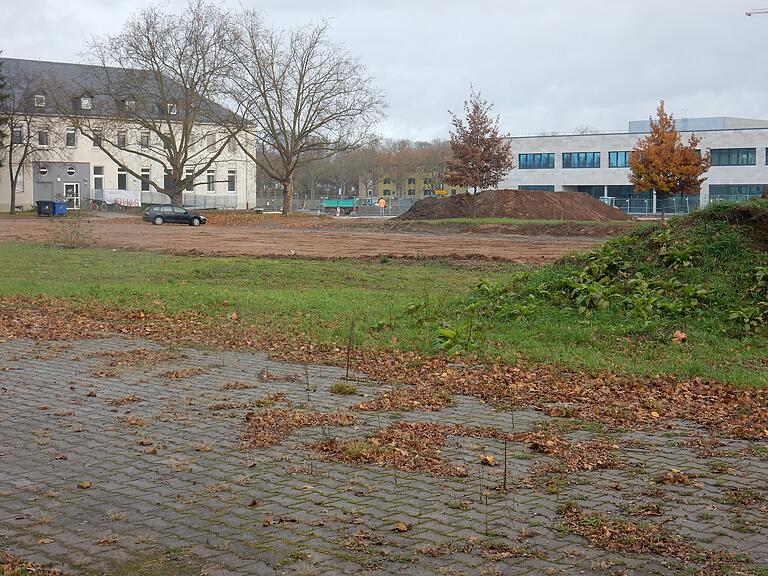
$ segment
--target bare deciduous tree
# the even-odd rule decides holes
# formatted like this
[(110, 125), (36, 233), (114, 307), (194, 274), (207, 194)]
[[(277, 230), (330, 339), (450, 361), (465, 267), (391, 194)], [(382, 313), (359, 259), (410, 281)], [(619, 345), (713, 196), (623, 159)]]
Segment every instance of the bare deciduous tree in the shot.
[(373, 83), (365, 67), (355, 59), (327, 40), (327, 24), (295, 29), (289, 33), (267, 28), (255, 12), (246, 11), (238, 18), (241, 42), (231, 44), (231, 54), (238, 61), (232, 79), (231, 96), (243, 121), (241, 135), (238, 139), (245, 154), (270, 177), (283, 185), (283, 214), (292, 211), (295, 172), (300, 166), (360, 147), (368, 140), (373, 126), (382, 117), (385, 106), (382, 95)]
[(108, 157), (135, 177), (146, 180), (129, 160), (138, 157), (160, 165), (163, 170), (162, 178), (148, 182), (156, 191), (168, 194), (175, 205), (181, 205), (183, 191), (210, 168), (226, 150), (237, 131), (233, 113), (217, 103), (223, 98), (225, 81), (232, 70), (233, 58), (230, 44), (236, 41), (229, 14), (219, 7), (196, 0), (179, 12), (165, 12), (156, 7), (149, 7), (135, 14), (118, 34), (94, 40), (88, 49), (92, 64), (89, 75), (80, 82), (75, 92), (62, 86), (59, 107), (61, 114)]
[(5, 144), (0, 146), (2, 150), (2, 164), (7, 164), (10, 184), (10, 213), (15, 213), (18, 185), (24, 172), (32, 162), (52, 159), (61, 155), (62, 127), (56, 116), (51, 114), (50, 107), (40, 105), (34, 99), (49, 92), (45, 78), (32, 78), (22, 73), (14, 73), (12, 77), (6, 80), (7, 88), (4, 99), (0, 100), (0, 116), (6, 125), (10, 135)]
[[(7, 86), (5, 77), (3, 73), (3, 63), (0, 59), (0, 111), (4, 111), (9, 94), (5, 91)], [(7, 136), (6, 130), (7, 130), (8, 121), (5, 116), (4, 112), (0, 112), (0, 150), (4, 150), (4, 143)], [(3, 167), (3, 158), (0, 154), (0, 167)]]

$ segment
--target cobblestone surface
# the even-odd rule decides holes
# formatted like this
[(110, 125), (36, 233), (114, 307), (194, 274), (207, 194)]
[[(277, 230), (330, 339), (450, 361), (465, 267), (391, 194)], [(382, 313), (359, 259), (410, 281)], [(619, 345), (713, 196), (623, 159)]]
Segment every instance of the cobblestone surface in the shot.
[[(18, 340), (0, 343), (0, 549), (77, 574), (87, 570), (105, 570), (150, 552), (184, 548), (200, 558), (208, 575), (223, 574), (587, 574), (677, 574), (689, 569), (680, 559), (650, 554), (623, 554), (600, 549), (564, 528), (558, 506), (567, 501), (577, 501), (583, 510), (641, 522), (659, 522), (700, 548), (739, 554), (749, 568), (768, 566), (768, 445), (721, 439), (713, 455), (683, 445), (692, 438), (709, 438), (706, 432), (687, 422), (676, 422), (664, 433), (607, 432), (588, 426), (567, 436), (575, 440), (608, 437), (618, 445), (617, 455), (628, 463), (624, 469), (590, 471), (562, 477), (544, 487), (525, 487), (519, 483), (544, 457), (515, 442), (508, 445), (509, 492), (498, 492), (502, 471), (478, 465), (480, 453), (502, 459), (503, 445), (496, 440), (450, 437), (442, 453), (447, 460), (469, 466), (467, 478), (445, 478), (368, 466), (352, 466), (324, 461), (306, 445), (330, 437), (359, 437), (401, 420), (494, 426), (507, 431), (527, 431), (550, 419), (535, 411), (499, 412), (471, 398), (461, 397), (440, 412), (359, 412), (359, 425), (352, 428), (305, 428), (271, 449), (246, 449), (241, 446), (245, 409), (211, 410), (213, 404), (254, 401), (269, 393), (284, 393), (293, 406), (328, 412), (348, 408), (379, 391), (375, 383), (358, 383), (358, 396), (334, 396), (328, 389), (344, 375), (338, 368), (309, 366), (307, 387), (304, 367), (271, 361), (259, 353), (164, 349), (149, 342), (114, 338), (62, 344)], [(109, 366), (110, 352), (140, 349), (171, 351), (161, 359)], [(697, 478), (694, 485), (662, 485), (653, 481), (674, 468)], [(221, 386), (238, 381), (253, 384), (253, 388), (229, 390)], [(391, 531), (396, 520), (412, 525), (405, 533)]]

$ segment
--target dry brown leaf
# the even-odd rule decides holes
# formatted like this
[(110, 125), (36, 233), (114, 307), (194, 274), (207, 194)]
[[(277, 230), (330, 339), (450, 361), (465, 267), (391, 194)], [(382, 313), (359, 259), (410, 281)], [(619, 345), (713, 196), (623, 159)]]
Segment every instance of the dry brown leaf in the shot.
[(405, 522), (401, 521), (398, 521), (393, 524), (392, 531), (393, 531), (401, 533), (406, 532), (411, 529), (411, 525)]

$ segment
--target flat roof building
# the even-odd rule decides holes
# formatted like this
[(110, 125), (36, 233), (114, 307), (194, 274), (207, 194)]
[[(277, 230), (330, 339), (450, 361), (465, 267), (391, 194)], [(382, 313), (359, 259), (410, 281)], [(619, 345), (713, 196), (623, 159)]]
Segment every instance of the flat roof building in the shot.
[[(500, 187), (513, 189), (585, 192), (632, 214), (653, 214), (662, 211), (661, 200), (652, 192), (636, 193), (629, 181), (629, 152), (650, 130), (650, 122), (646, 121), (630, 121), (627, 132), (605, 132), (559, 135), (520, 136), (510, 138), (517, 167), (509, 173)], [(701, 138), (700, 148), (711, 152), (712, 164), (699, 195), (666, 198), (664, 208), (667, 213), (686, 213), (712, 202), (727, 200), (742, 200), (761, 195), (768, 184), (768, 121), (726, 117), (676, 119), (676, 125), (684, 142), (694, 133)]]

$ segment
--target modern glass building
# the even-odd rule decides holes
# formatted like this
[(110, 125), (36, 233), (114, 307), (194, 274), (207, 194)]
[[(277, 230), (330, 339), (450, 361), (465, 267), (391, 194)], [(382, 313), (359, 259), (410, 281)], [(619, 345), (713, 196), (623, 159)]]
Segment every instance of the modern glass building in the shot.
[[(500, 187), (525, 190), (562, 191), (584, 192), (626, 212), (638, 215), (652, 215), (662, 211), (662, 199), (652, 191), (635, 192), (629, 181), (629, 152), (641, 138), (649, 133), (651, 124), (647, 121), (631, 121), (626, 132), (511, 137), (512, 149), (518, 161), (516, 169), (512, 170)], [(694, 133), (701, 138), (700, 148), (711, 152), (712, 164), (699, 194), (694, 196), (680, 195), (664, 199), (664, 211), (670, 213), (686, 213), (711, 202), (743, 200), (761, 195), (768, 184), (768, 121), (726, 117), (709, 118), (688, 118), (677, 120), (676, 125), (685, 141)]]

